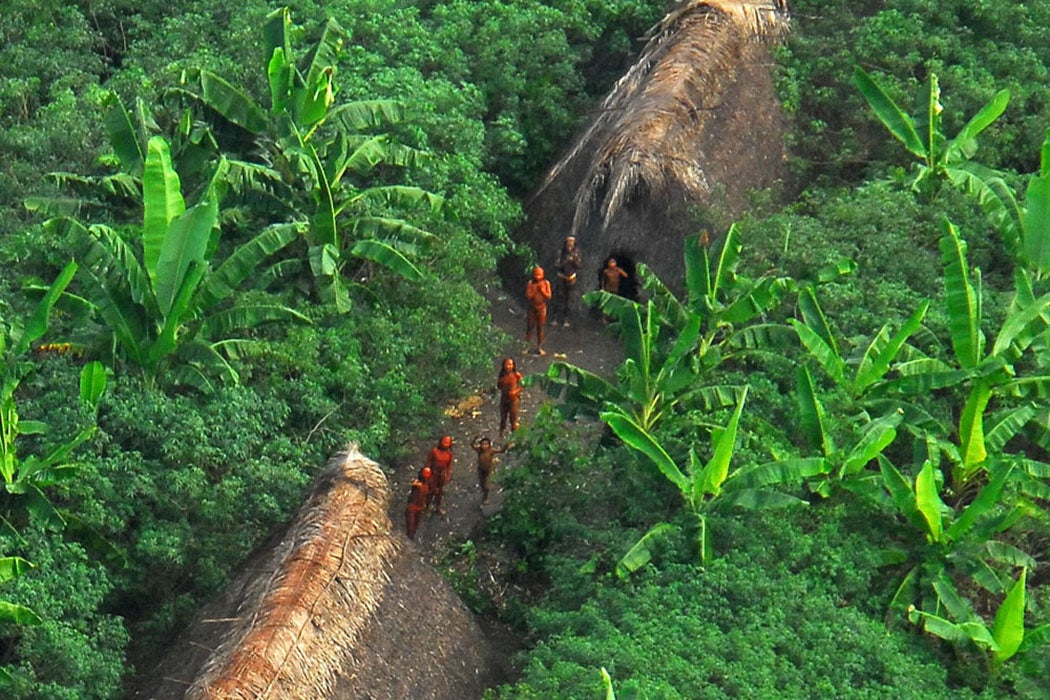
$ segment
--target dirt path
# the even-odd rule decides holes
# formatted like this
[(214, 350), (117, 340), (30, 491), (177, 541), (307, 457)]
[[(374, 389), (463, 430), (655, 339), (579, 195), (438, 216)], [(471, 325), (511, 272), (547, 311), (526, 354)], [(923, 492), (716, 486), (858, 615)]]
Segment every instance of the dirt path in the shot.
[[(476, 455), (469, 445), (476, 435), (489, 436), (497, 447), (506, 442), (499, 438), (499, 395), (495, 387), (495, 380), (504, 357), (514, 357), (520, 372), (527, 375), (544, 373), (552, 362), (563, 360), (605, 376), (614, 371), (622, 356), (618, 341), (610, 337), (599, 322), (582, 306), (569, 328), (548, 324), (545, 346), (548, 356), (524, 355), (525, 344), (522, 340), (525, 326), (524, 305), (505, 290), (499, 289), (492, 294), (492, 314), (495, 321), (511, 339), (499, 357), (493, 358), (492, 384), (481, 388), (476, 397), (465, 397), (461, 404), (466, 409), (462, 416), (451, 416), (442, 424), (435, 427), (432, 435), (420, 440), (414, 461), (399, 466), (391, 482), (392, 497), (390, 515), (395, 531), (405, 532), (404, 508), (411, 482), (441, 435), (452, 435), (454, 443), (453, 481), (445, 488), (444, 499), (445, 516), (430, 512), (420, 522), (415, 541), (426, 559), (436, 565), (443, 541), (468, 538), (481, 521), (499, 510), (504, 494), (499, 489), (500, 471), (514, 468), (517, 459), (512, 451), (498, 456), (489, 504), (481, 506), (482, 495), (476, 478)], [(537, 387), (530, 387), (523, 392), (520, 405), (520, 423), (525, 428), (548, 397)]]

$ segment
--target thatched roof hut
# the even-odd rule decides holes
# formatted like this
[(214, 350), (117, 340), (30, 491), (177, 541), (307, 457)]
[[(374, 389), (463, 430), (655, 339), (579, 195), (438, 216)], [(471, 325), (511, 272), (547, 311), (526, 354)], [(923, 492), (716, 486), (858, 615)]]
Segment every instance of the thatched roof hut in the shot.
[(391, 530), (387, 481), (381, 469), (352, 446), (330, 463), (286, 533), (246, 568), (169, 651), (133, 698), (216, 700), (291, 700), (479, 697), (490, 677), (485, 640), (470, 614), (439, 575), (422, 561), (416, 548)]
[[(682, 238), (705, 226), (714, 237), (746, 208), (748, 191), (774, 185), (784, 174), (782, 116), (773, 86), (768, 47), (789, 28), (786, 0), (682, 0), (650, 33), (639, 59), (603, 101), (600, 111), (564, 157), (553, 168), (526, 206), (527, 220), (516, 236), (539, 250), (542, 265), (552, 265), (565, 236), (574, 234), (583, 253), (584, 291), (595, 286), (596, 273), (606, 258), (614, 254), (626, 268), (642, 260), (670, 283), (681, 277), (683, 268)], [(515, 282), (523, 272), (511, 264), (503, 270)]]

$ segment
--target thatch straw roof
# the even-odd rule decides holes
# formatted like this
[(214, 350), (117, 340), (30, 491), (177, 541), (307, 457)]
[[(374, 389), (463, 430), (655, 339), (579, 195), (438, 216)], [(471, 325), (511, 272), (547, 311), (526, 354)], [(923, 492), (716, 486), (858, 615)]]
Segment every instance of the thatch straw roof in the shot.
[(269, 547), (257, 563), (248, 566), (169, 652), (134, 697), (222, 700), (479, 697), (487, 675), (484, 639), (466, 609), (437, 573), (421, 562), (417, 549), (392, 531), (388, 510), (389, 490), (381, 468), (352, 447), (331, 461), (282, 539)]
[(681, 236), (694, 232), (689, 209), (696, 205), (722, 208), (718, 218), (737, 216), (746, 206), (747, 190), (771, 185), (783, 171), (781, 116), (772, 85), (767, 47), (789, 28), (786, 0), (683, 0), (650, 32), (640, 57), (605, 98), (598, 113), (562, 159), (551, 170), (526, 207), (529, 218), (519, 236), (553, 258), (565, 235), (576, 235), (588, 265), (596, 267), (605, 256), (615, 252), (642, 259), (659, 271), (660, 263), (681, 266)]

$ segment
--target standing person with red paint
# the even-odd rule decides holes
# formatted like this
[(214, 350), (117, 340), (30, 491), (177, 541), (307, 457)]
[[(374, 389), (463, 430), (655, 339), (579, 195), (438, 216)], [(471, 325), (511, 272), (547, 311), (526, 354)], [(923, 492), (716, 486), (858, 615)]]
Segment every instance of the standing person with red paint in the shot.
[(523, 375), (516, 368), (515, 360), (509, 358), (505, 358), (497, 379), (497, 386), (500, 392), (500, 438), (504, 435), (508, 422), (512, 432), (517, 430), (519, 426), (518, 418), (520, 397), (522, 389), (520, 385)]
[(430, 468), (424, 467), (413, 481), (406, 509), (406, 527), (408, 539), (414, 539), (421, 514), (426, 510), (428, 504), (430, 489), (429, 484), (432, 478), (432, 472)]
[[(526, 344), (530, 341), (534, 328), (536, 333), (537, 342), (536, 351), (538, 355), (545, 357), (546, 353), (542, 347), (544, 341), (547, 310), (547, 304), (551, 300), (552, 294), (550, 282), (545, 279), (544, 270), (540, 267), (534, 267), (532, 278), (527, 282), (525, 295), (527, 303), (527, 327), (525, 337)], [(524, 352), (528, 354), (528, 349)]]
[(443, 435), (436, 446), (429, 453), (424, 467), (432, 469), (432, 476), (431, 499), (438, 514), (443, 516), (447, 513), (442, 507), (443, 491), (446, 485), (452, 480), (452, 465), (454, 456), (452, 450), (453, 441), (451, 435)]

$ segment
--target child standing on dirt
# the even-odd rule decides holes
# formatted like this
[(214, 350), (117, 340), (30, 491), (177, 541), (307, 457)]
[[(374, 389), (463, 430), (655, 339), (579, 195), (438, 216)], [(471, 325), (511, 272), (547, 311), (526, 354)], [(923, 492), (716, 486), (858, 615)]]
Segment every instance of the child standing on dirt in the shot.
[(479, 486), (482, 491), (483, 497), (481, 505), (487, 505), (489, 501), (491, 475), (494, 470), (494, 455), (503, 453), (509, 448), (509, 444), (497, 449), (493, 447), (491, 440), (487, 437), (475, 436), (471, 445), (478, 455), (477, 468)]

